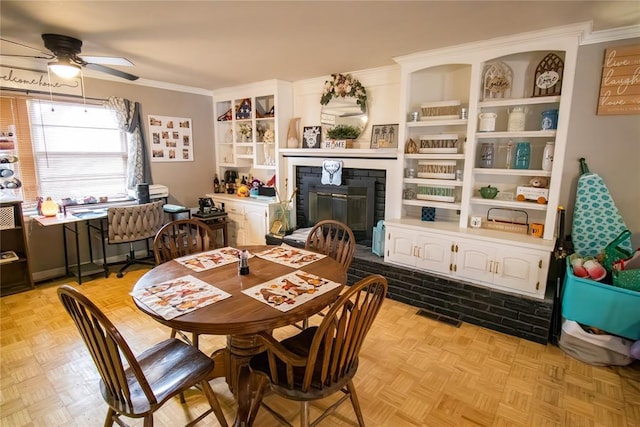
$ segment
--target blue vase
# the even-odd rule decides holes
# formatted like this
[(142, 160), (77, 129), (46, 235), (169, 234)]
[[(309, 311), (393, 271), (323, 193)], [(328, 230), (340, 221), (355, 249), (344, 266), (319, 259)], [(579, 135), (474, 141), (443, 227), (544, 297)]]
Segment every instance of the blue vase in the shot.
[(558, 113), (558, 109), (553, 109), (551, 110), (546, 110), (541, 113), (542, 118), (541, 119), (541, 130), (548, 130), (557, 129)]
[(530, 143), (526, 142), (518, 142), (516, 145), (515, 163), (514, 166), (515, 169), (528, 169), (530, 162), (530, 156), (531, 152)]

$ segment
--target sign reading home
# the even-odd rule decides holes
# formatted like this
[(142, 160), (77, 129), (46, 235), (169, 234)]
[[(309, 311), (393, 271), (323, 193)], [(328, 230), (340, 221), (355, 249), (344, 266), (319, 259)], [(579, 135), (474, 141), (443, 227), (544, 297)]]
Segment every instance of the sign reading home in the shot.
[(605, 53), (597, 115), (621, 115), (640, 114), (640, 44), (605, 49)]
[(0, 66), (0, 88), (16, 90), (27, 92), (50, 93), (62, 95), (71, 95), (82, 96), (82, 87), (80, 77), (68, 79), (63, 79), (51, 73), (14, 67)]

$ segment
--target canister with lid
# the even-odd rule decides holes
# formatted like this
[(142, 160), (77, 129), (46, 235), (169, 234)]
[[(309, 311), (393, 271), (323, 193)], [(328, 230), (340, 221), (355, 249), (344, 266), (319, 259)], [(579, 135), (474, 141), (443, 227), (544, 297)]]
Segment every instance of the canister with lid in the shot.
[(514, 107), (509, 110), (508, 122), (507, 127), (507, 131), (512, 132), (521, 132), (525, 130), (525, 123), (527, 108), (525, 107)]

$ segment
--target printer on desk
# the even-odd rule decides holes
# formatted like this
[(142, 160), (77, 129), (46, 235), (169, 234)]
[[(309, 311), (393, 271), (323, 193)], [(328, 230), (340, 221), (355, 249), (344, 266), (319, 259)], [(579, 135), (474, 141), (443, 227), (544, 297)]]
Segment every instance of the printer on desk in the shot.
[(136, 198), (140, 204), (148, 203), (152, 200), (163, 199), (167, 199), (169, 195), (168, 187), (164, 185), (158, 185), (142, 183), (143, 184), (138, 184), (135, 192), (132, 196)]

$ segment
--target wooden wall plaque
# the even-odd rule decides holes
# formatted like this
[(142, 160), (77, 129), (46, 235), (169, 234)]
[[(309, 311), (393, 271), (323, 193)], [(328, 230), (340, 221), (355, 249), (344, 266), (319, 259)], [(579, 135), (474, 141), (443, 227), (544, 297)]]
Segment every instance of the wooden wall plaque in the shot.
[(640, 114), (640, 44), (607, 48), (605, 52), (599, 97), (597, 115), (623, 115)]

